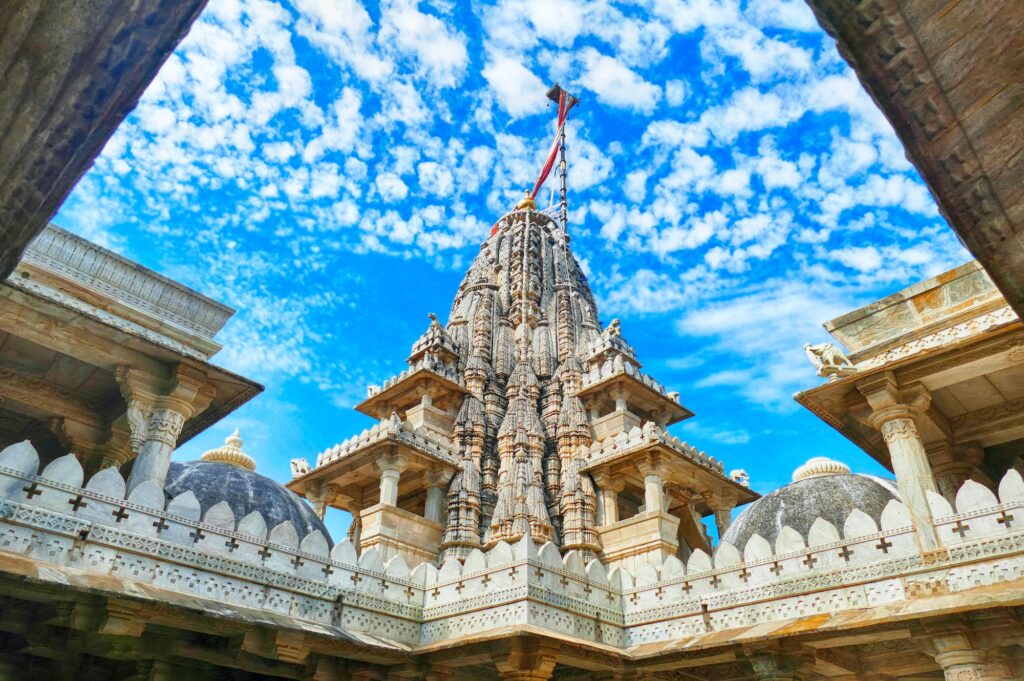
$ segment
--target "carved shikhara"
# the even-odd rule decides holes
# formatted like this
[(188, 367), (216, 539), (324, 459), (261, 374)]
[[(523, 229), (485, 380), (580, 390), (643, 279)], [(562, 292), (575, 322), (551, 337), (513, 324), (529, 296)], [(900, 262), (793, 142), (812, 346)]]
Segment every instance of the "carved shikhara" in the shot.
[(499, 540), (488, 551), (466, 550), (462, 563), (454, 558), (409, 569), (400, 555), (384, 563), (374, 548), (357, 557), (352, 543), (343, 540), (332, 549), (318, 532), (300, 539), (289, 522), (269, 530), (257, 512), (238, 520), (220, 503), (203, 516), (191, 492), (164, 503), (160, 487), (142, 485), (124, 499), (125, 483), (115, 469), (104, 469), (82, 488), (82, 469), (73, 456), (62, 457), (37, 474), (38, 461), (30, 445), (22, 442), (0, 453), (0, 551), (25, 555), (38, 562), (144, 583), (189, 595), (214, 606), (221, 602), (284, 614), (298, 620), (334, 625), (416, 647), (528, 621), (557, 635), (569, 635), (620, 648), (819, 614), (840, 617), (850, 609), (890, 608), (934, 594), (962, 594), (975, 588), (1024, 578), (1024, 533), (1005, 519), (1024, 514), (1024, 480), (1012, 469), (999, 485), (1000, 498), (976, 482), (966, 481), (956, 496), (956, 509), (936, 495), (930, 501), (945, 551), (926, 560), (916, 548), (906, 508), (895, 500), (884, 510), (880, 526), (856, 510), (841, 529), (819, 523), (806, 539), (786, 529), (787, 540), (773, 548), (761, 538), (752, 538), (742, 553), (725, 543), (711, 556), (697, 550), (686, 564), (671, 556), (661, 566), (643, 566), (635, 575), (619, 567), (608, 571), (599, 559), (585, 562), (581, 550), (570, 551), (563, 557), (552, 542), (538, 547), (528, 533), (513, 545)]

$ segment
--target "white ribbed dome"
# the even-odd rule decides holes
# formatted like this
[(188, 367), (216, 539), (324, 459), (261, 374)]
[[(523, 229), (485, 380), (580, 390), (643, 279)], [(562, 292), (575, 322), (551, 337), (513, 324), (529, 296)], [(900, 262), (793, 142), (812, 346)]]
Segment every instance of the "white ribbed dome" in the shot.
[(825, 457), (813, 457), (794, 471), (792, 475), (792, 481), (795, 482), (809, 478), (827, 475), (841, 475), (850, 474), (851, 470), (849, 466), (841, 462)]

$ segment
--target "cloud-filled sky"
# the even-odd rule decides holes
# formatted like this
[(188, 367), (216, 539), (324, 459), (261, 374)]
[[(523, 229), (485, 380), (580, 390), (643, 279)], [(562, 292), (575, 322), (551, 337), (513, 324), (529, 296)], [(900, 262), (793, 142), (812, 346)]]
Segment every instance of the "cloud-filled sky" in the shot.
[[(819, 383), (801, 345), (826, 339), (821, 323), (968, 259), (882, 117), (801, 0), (500, 0), (496, 3), (398, 0), (212, 0), (54, 221), (236, 308), (214, 362), (268, 385), (266, 393), (178, 451), (176, 458), (192, 459), (239, 427), (261, 472), (284, 481), (291, 457), (309, 457), (372, 424), (352, 409), (368, 386), (399, 372), (430, 311), (445, 317), (461, 276), (495, 220), (531, 185), (550, 142), (555, 115), (544, 94), (555, 80), (582, 98), (569, 123), (570, 234), (607, 322), (616, 316), (649, 372), (675, 391), (698, 416), (672, 429), (734, 468), (745, 468), (760, 492), (785, 484), (794, 468), (811, 456), (836, 456), (861, 471), (880, 472), (878, 465), (792, 401), (792, 393)], [(341, 513), (329, 522), (336, 532), (346, 524)]]

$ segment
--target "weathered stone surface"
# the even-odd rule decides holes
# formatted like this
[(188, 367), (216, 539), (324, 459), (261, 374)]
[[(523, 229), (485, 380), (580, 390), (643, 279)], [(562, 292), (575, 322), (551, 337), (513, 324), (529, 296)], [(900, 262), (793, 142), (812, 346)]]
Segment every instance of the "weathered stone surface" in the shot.
[(205, 5), (205, 0), (116, 1), (100, 0), (70, 3), (11, 0), (0, 5), (0, 220), (0, 280), (12, 271), (26, 245), (47, 223), (126, 114), (134, 107), (139, 97)]

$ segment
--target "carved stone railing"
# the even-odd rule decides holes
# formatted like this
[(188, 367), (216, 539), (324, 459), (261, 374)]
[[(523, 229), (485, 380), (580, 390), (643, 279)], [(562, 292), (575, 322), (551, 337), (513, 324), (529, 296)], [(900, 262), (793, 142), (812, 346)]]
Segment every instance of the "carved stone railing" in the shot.
[(618, 458), (626, 454), (657, 444), (667, 447), (691, 460), (697, 464), (720, 473), (724, 473), (723, 463), (679, 438), (672, 435), (652, 422), (647, 422), (642, 428), (636, 427), (599, 441), (585, 448), (583, 455), (586, 467), (591, 468), (605, 461)]
[(377, 424), (348, 439), (325, 450), (318, 455), (316, 467), (320, 467), (329, 463), (349, 456), (369, 446), (388, 440), (403, 444), (456, 466), (459, 466), (457, 452), (446, 443), (428, 436), (422, 432), (413, 430), (393, 413), (392, 417)]
[(464, 387), (464, 380), (461, 374), (457, 369), (445, 366), (434, 358), (426, 356), (421, 359), (398, 374), (384, 381), (383, 385), (370, 385), (367, 389), (367, 399), (371, 398), (397, 385), (419, 371), (426, 371)]
[(932, 501), (943, 549), (924, 558), (918, 550), (907, 509), (898, 501), (890, 501), (877, 522), (858, 509), (850, 513), (841, 529), (818, 517), (805, 535), (785, 526), (772, 544), (755, 534), (741, 550), (724, 543), (711, 555), (697, 549), (685, 562), (671, 556), (658, 565), (638, 563), (632, 572), (620, 567), (608, 570), (598, 558), (586, 563), (576, 550), (563, 555), (551, 542), (538, 547), (528, 534), (514, 545), (498, 542), (485, 552), (474, 548), (462, 563), (451, 557), (436, 567), (425, 562), (411, 571), (399, 555), (384, 563), (375, 548), (358, 555), (347, 540), (333, 546), (317, 531), (300, 540), (290, 522), (269, 529), (258, 512), (236, 520), (224, 501), (202, 512), (191, 492), (167, 501), (155, 483), (143, 483), (126, 497), (124, 481), (115, 469), (104, 469), (83, 486), (82, 470), (72, 455), (56, 460), (38, 474), (36, 453), (26, 442), (0, 452), (0, 551), (27, 556), (39, 562), (150, 584), (214, 603), (233, 604), (335, 626), (414, 647), (524, 623), (621, 649), (762, 624), (835, 616), (854, 610), (862, 620), (875, 606), (884, 618), (902, 603), (916, 602), (934, 593), (946, 597), (1024, 576), (1024, 535), (1015, 518), (1024, 518), (1024, 482), (1015, 470), (1005, 474), (997, 496), (977, 483), (964, 483), (953, 507), (935, 494)]
[(634, 364), (627, 360), (623, 360), (622, 356), (616, 356), (614, 360), (609, 359), (600, 365), (592, 366), (589, 371), (584, 373), (582, 383), (584, 389), (603, 381), (619, 375), (628, 375), (638, 380), (656, 392), (678, 403), (679, 399), (677, 393), (668, 393), (663, 385), (652, 377), (644, 373)]

